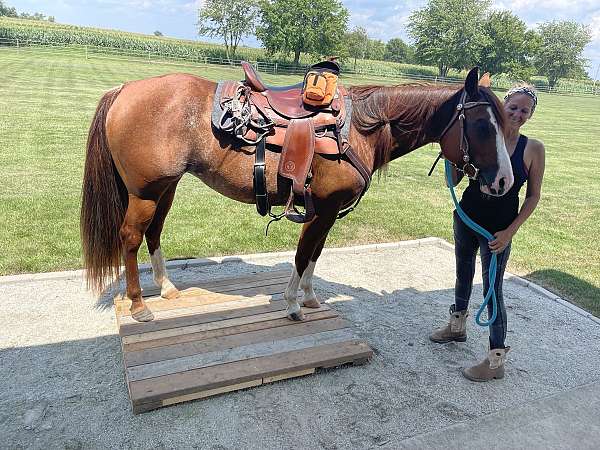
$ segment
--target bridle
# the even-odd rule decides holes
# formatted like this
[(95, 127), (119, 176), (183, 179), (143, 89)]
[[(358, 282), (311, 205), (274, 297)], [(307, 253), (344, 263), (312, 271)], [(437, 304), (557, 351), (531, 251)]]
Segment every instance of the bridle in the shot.
[[(471, 161), (469, 153), (469, 143), (466, 134), (466, 122), (465, 111), (479, 106), (490, 106), (489, 101), (469, 102), (465, 102), (467, 94), (463, 89), (459, 102), (456, 106), (452, 117), (442, 132), (439, 138), (440, 143), (444, 136), (448, 132), (457, 120), (459, 121), (460, 131), (460, 135), (459, 148), (462, 155), (463, 166), (461, 167), (451, 161), (447, 158), (449, 163), (459, 171), (463, 172), (469, 179), (474, 180), (478, 178), (480, 170)], [(441, 150), (429, 173), (429, 177), (440, 158), (444, 157), (443, 152)]]

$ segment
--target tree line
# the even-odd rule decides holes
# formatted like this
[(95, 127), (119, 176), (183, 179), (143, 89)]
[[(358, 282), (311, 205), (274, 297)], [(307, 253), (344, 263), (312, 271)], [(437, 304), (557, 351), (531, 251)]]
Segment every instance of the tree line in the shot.
[(269, 54), (293, 55), (295, 65), (299, 64), (301, 52), (317, 57), (332, 56), (352, 62), (355, 68), (357, 59), (367, 59), (436, 66), (440, 77), (446, 77), (450, 69), (460, 71), (476, 65), (494, 74), (504, 73), (513, 78), (527, 80), (536, 75), (546, 76), (550, 87), (554, 87), (560, 78), (587, 78), (585, 67), (587, 62), (582, 56), (583, 49), (591, 40), (591, 33), (587, 26), (570, 21), (553, 21), (543, 23), (529, 31), (524, 21), (510, 11), (492, 11), (492, 0), (429, 0), (427, 4), (410, 15), (407, 26), (407, 32), (413, 42), (408, 44), (399, 38), (390, 39), (387, 43), (369, 37), (367, 31), (360, 26), (348, 31), (349, 12), (340, 0), (206, 0), (198, 12), (198, 34), (222, 39), (228, 58), (233, 59), (241, 39), (254, 34)]
[(32, 14), (24, 13), (18, 13), (15, 7), (10, 7), (0, 0), (0, 16), (4, 16), (9, 17), (25, 19), (46, 21), (51, 22), (55, 22), (55, 18), (52, 16), (47, 16), (41, 13), (37, 12)]

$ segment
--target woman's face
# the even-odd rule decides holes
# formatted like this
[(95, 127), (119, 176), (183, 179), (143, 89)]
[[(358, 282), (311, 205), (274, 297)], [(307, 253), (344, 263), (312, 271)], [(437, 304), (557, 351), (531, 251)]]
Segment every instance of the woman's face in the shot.
[(504, 108), (508, 118), (509, 126), (516, 128), (520, 128), (531, 116), (534, 103), (533, 99), (528, 95), (523, 93), (517, 93), (507, 99), (504, 104)]

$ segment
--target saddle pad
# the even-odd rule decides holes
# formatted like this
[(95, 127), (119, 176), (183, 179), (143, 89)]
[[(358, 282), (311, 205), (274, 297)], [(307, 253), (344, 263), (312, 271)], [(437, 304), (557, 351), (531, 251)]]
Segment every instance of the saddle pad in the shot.
[(211, 114), (211, 122), (213, 126), (218, 130), (220, 129), (219, 123), (223, 110), (221, 106), (221, 102), (224, 97), (232, 98), (235, 93), (237, 87), (239, 83), (235, 81), (225, 80), (227, 81), (218, 81), (217, 86), (215, 90), (213, 102), (213, 106)]
[(219, 121), (223, 111), (220, 104), (220, 100), (222, 95), (223, 88), (226, 81), (218, 81), (214, 96), (213, 102), (213, 106), (211, 116), (211, 122), (214, 128), (218, 130), (219, 128)]

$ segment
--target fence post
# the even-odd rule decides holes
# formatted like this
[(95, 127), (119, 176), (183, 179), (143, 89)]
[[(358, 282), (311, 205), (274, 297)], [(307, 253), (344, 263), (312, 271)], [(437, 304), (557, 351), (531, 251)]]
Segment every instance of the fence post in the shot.
[(88, 47), (89, 46), (85, 45), (85, 57), (87, 61), (88, 58)]
[(274, 74), (276, 75), (278, 72), (278, 63), (276, 62), (274, 66)]
[(19, 52), (19, 40), (17, 37), (16, 42), (17, 49)]

